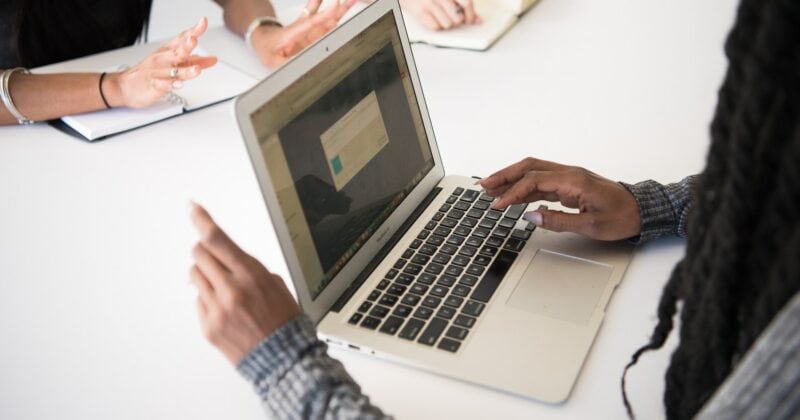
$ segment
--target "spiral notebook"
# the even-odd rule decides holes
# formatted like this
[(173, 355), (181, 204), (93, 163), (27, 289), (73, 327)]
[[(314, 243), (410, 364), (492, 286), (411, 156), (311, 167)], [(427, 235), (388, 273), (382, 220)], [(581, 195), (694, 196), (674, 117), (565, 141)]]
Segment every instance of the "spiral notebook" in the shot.
[(404, 20), (411, 43), (424, 43), (437, 46), (482, 51), (488, 49), (518, 21), (518, 17), (533, 6), (537, 0), (473, 0), (477, 14), (482, 18), (482, 23), (473, 25), (464, 25), (452, 29), (436, 31), (428, 29), (412, 16), (404, 14)]
[(185, 82), (183, 88), (166, 95), (158, 102), (150, 107), (139, 109), (117, 108), (63, 117), (62, 122), (76, 133), (90, 141), (100, 139), (141, 127), (233, 98), (253, 86), (258, 80), (219, 60), (213, 67), (204, 70), (199, 77)]

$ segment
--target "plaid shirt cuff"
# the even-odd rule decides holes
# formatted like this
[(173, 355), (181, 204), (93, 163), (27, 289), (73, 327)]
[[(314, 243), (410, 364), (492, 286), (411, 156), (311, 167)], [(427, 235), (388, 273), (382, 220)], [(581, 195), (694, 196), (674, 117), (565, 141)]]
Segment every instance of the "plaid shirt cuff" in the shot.
[(635, 244), (643, 243), (663, 236), (674, 235), (682, 237), (686, 237), (686, 222), (692, 206), (692, 192), (697, 176), (690, 176), (677, 183), (664, 185), (651, 180), (644, 181), (636, 184), (620, 183), (632, 193), (640, 209), (641, 225), (641, 230), (639, 235), (628, 240)]
[(260, 392), (263, 385), (266, 385), (266, 379), (273, 376), (280, 376), (298, 361), (303, 353), (312, 346), (322, 344), (318, 340), (314, 325), (307, 316), (301, 315), (292, 319), (255, 347), (239, 362), (237, 369), (247, 380), (256, 385)]

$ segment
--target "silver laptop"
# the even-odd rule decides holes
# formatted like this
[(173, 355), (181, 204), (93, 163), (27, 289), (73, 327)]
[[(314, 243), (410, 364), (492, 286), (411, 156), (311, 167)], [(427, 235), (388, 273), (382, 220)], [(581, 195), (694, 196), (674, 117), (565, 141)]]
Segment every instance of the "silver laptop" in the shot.
[(527, 206), (519, 204), (500, 211), (491, 208), (492, 198), (483, 193), (475, 178), (445, 175), (397, 0), (378, 0), (236, 100), (236, 117), (290, 271), (300, 305), (316, 324), (321, 337), (330, 343), (450, 377), (548, 402), (561, 402), (567, 398), (604, 317), (604, 311), (632, 256), (627, 244), (594, 242), (572, 234), (555, 233), (535, 228), (520, 218)]

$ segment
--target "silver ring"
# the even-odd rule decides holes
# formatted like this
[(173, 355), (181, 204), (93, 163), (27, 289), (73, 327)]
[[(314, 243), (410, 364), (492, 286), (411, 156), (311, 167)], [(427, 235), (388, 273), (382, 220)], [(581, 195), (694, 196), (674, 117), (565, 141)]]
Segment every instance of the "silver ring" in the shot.
[(178, 74), (178, 69), (177, 67), (173, 67), (170, 71), (170, 77), (172, 78), (176, 78)]

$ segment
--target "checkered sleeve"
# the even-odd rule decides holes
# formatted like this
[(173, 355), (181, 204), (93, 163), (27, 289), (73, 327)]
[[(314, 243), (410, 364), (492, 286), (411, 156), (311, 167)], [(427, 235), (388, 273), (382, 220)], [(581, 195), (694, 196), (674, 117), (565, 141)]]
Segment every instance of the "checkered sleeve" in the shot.
[(697, 175), (685, 177), (681, 182), (664, 185), (652, 180), (648, 180), (635, 184), (622, 183), (634, 196), (640, 208), (641, 226), (641, 234), (628, 240), (634, 244), (643, 243), (661, 237), (669, 235), (686, 236), (686, 224), (688, 215), (692, 207), (692, 193)]
[(346, 371), (342, 364), (328, 355), (326, 344), (317, 338), (314, 325), (305, 315), (292, 319), (249, 352), (238, 365), (238, 371), (253, 384), (269, 416), (278, 419), (324, 419), (378, 419), (389, 418), (378, 408), (371, 404), (369, 399)]

